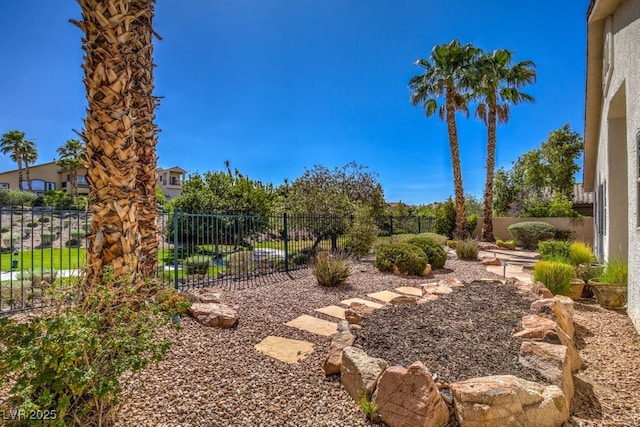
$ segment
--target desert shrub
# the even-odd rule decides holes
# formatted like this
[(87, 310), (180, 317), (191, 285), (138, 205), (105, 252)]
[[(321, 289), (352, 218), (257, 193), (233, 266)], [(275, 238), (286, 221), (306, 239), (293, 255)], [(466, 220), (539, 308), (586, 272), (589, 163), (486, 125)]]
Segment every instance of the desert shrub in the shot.
[(236, 276), (245, 276), (254, 271), (255, 269), (255, 264), (253, 251), (239, 251), (241, 252), (236, 252), (230, 255), (227, 260), (227, 271)]
[(52, 244), (55, 239), (56, 239), (57, 235), (56, 233), (46, 232), (42, 232), (41, 235), (42, 241), (42, 245), (48, 245)]
[(379, 229), (371, 212), (371, 208), (361, 207), (356, 211), (355, 215), (346, 235), (347, 239), (347, 243), (346, 247), (349, 252), (357, 257), (361, 257), (369, 254), (378, 236)]
[(414, 245), (406, 243), (392, 243), (380, 247), (377, 252), (374, 266), (381, 271), (388, 272), (397, 272), (401, 274), (417, 275), (421, 275), (424, 271), (428, 263), (427, 255), (421, 249)]
[(177, 291), (172, 288), (167, 287), (160, 290), (155, 297), (155, 302), (159, 308), (173, 316), (174, 314), (182, 315), (187, 313), (192, 304), (183, 293)]
[(48, 223), (52, 220), (51, 219), (50, 217), (42, 217), (41, 219), (40, 217), (40, 222), (43, 223)]
[(86, 232), (84, 229), (76, 228), (74, 228), (70, 230), (70, 236), (72, 239), (79, 240), (85, 237), (87, 233)]
[(415, 235), (417, 234), (403, 233), (405, 234), (400, 234), (391, 236), (390, 241), (390, 243), (405, 243), (409, 240), (417, 236)]
[(0, 232), (2, 232), (2, 233), (10, 231), (10, 228), (5, 226), (4, 226), (0, 228)]
[(527, 222), (521, 222), (512, 224), (508, 227), (508, 231), (518, 244), (520, 246), (526, 249), (536, 249), (539, 241), (551, 239), (554, 235), (555, 227), (549, 223), (533, 221), (529, 221)]
[[(161, 361), (171, 342), (157, 338), (156, 330), (168, 320), (165, 316), (157, 315), (140, 296), (131, 294), (126, 283), (118, 283), (110, 272), (101, 282), (88, 287), (90, 294), (79, 303), (67, 305), (57, 304), (56, 309), (22, 321), (9, 318), (0, 318), (0, 377), (13, 379), (8, 385), (9, 398), (4, 402), (3, 410), (12, 410), (17, 412), (50, 414), (53, 419), (36, 425), (112, 425), (122, 390), (120, 382), (123, 374), (133, 376), (153, 361)], [(59, 302), (68, 296), (68, 290), (55, 289), (54, 300)]]
[(455, 249), (457, 245), (457, 241), (455, 240), (447, 240), (446, 245), (450, 248)]
[(206, 274), (210, 266), (211, 257), (204, 255), (194, 255), (183, 260), (183, 265), (186, 270), (187, 274), (191, 275), (196, 274)]
[(469, 215), (466, 219), (467, 223), (466, 224), (467, 231), (469, 236), (473, 236), (478, 222), (478, 215), (474, 213), (474, 214)]
[(564, 241), (552, 240), (542, 241), (538, 243), (538, 251), (541, 256), (543, 260), (559, 259), (564, 260), (569, 260), (569, 249), (570, 245), (569, 242)]
[(478, 242), (474, 240), (460, 240), (456, 242), (456, 254), (458, 259), (471, 261), (472, 260), (476, 261), (478, 257), (479, 247)]
[(573, 242), (569, 245), (568, 256), (570, 262), (573, 266), (577, 266), (581, 264), (589, 264), (594, 263), (595, 259), (591, 246), (586, 243), (582, 242)]
[(77, 239), (69, 239), (65, 244), (65, 246), (70, 247), (76, 247), (80, 246), (80, 241)]
[(628, 284), (628, 262), (622, 259), (616, 258), (617, 259), (612, 259), (608, 262), (606, 264), (603, 271), (597, 276), (597, 281), (602, 283), (617, 284)]
[(496, 245), (501, 248), (512, 250), (516, 250), (516, 244), (514, 240), (503, 241), (499, 239), (497, 240), (496, 241)]
[(442, 246), (432, 239), (428, 237), (415, 237), (407, 241), (407, 243), (414, 245), (422, 249), (433, 269), (440, 269), (444, 268), (447, 256)]
[(534, 271), (533, 278), (535, 282), (541, 282), (555, 295), (569, 295), (570, 291), (570, 282), (574, 275), (574, 271), (572, 266), (565, 263), (553, 261), (540, 261), (534, 264)]
[(436, 217), (434, 225), (435, 232), (452, 238), (456, 225), (456, 209), (453, 201), (450, 197), (446, 202), (440, 204), (436, 210)]
[(26, 223), (25, 226), (28, 227), (33, 228), (38, 226), (39, 222), (37, 220), (35, 221), (31, 221)]
[(427, 232), (423, 233), (419, 233), (418, 237), (426, 237), (430, 238), (434, 240), (440, 245), (444, 246), (447, 242), (448, 240), (447, 236), (435, 233)]
[(313, 273), (317, 280), (318, 285), (328, 287), (337, 287), (345, 284), (350, 274), (350, 263), (348, 257), (344, 254), (340, 252), (333, 253), (327, 252), (323, 252), (316, 256)]
[(39, 197), (34, 193), (30, 193), (25, 191), (9, 190), (4, 189), (0, 191), (0, 205), (9, 206), (29, 206)]
[(50, 225), (52, 226), (48, 226), (48, 230), (51, 232), (59, 234), (62, 232), (62, 227), (58, 225)]

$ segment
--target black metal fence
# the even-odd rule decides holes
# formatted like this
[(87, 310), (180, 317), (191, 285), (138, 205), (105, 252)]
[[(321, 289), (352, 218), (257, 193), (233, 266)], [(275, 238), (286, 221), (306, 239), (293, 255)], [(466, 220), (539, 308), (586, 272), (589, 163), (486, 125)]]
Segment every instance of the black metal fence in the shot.
[[(278, 279), (278, 274), (290, 274), (309, 265), (318, 251), (345, 248), (347, 244), (346, 233), (352, 221), (351, 217), (312, 215), (295, 215), (283, 214), (262, 216), (173, 213), (160, 213), (158, 217), (158, 237), (159, 241), (157, 278), (178, 289), (196, 287), (219, 286), (226, 290)], [(84, 211), (55, 209), (39, 207), (17, 207), (0, 205), (1, 252), (0, 275), (0, 314), (34, 308), (44, 305), (46, 290), (53, 284), (72, 284), (82, 276), (86, 260), (86, 240), (92, 215)], [(388, 217), (381, 220), (381, 235), (431, 231), (433, 221), (427, 218), (411, 217), (406, 218)]]

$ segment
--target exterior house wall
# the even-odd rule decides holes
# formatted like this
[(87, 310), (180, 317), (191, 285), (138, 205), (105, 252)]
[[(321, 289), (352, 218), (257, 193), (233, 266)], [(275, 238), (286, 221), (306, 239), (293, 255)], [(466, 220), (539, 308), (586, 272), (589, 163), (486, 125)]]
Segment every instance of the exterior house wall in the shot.
[[(70, 183), (67, 183), (67, 178), (68, 172), (62, 172), (56, 161), (42, 164), (30, 166), (30, 178), (32, 183), (37, 180), (55, 184), (55, 190), (65, 190), (70, 191)], [(0, 184), (8, 184), (8, 189), (15, 190), (20, 190), (19, 183), (18, 170), (13, 170), (0, 173)], [(88, 194), (88, 185), (78, 185), (78, 194)], [(86, 175), (86, 168), (80, 168), (77, 172), (78, 176), (81, 177)], [(45, 189), (34, 188), (33, 190), (39, 193), (43, 192), (52, 188), (43, 188)], [(23, 180), (27, 180), (26, 171), (23, 169)], [(23, 189), (26, 191), (28, 187), (25, 185)]]
[[(590, 73), (587, 80), (601, 79), (602, 89), (602, 107), (597, 138), (597, 152), (594, 182), (594, 189), (597, 195), (595, 212), (605, 212), (605, 218), (598, 217), (596, 227), (596, 245), (598, 253), (605, 261), (618, 256), (629, 259), (628, 307), (627, 312), (640, 332), (640, 224), (638, 218), (639, 189), (638, 138), (640, 131), (640, 2), (636, 0), (626, 0), (619, 3), (614, 11), (608, 17), (598, 16), (602, 23), (590, 22), (590, 31), (598, 25), (603, 25), (603, 67), (601, 76)], [(600, 221), (604, 221), (604, 227), (599, 228)], [(594, 11), (598, 13), (598, 1)], [(587, 122), (587, 132), (591, 128)]]

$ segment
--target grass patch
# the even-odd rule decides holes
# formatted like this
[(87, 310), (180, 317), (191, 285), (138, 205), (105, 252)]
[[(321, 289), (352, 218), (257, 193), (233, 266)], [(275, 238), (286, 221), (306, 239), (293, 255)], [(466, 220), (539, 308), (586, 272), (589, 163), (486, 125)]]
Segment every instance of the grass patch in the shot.
[(84, 267), (86, 263), (86, 250), (83, 248), (47, 248), (45, 249), (37, 249), (29, 251), (23, 251), (17, 254), (6, 253), (1, 255), (0, 260), (0, 269), (3, 271), (11, 271), (11, 264), (12, 260), (18, 260), (18, 270), (26, 271), (39, 270), (60, 270), (75, 269)]

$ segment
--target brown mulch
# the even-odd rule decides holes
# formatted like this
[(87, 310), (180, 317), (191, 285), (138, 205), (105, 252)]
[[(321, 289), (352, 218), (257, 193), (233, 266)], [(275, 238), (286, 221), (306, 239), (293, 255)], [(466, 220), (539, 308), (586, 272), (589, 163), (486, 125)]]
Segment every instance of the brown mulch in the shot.
[(392, 365), (408, 366), (416, 361), (421, 361), (439, 382), (449, 383), (477, 377), (495, 375), (512, 375), (532, 381), (544, 382), (543, 378), (535, 371), (524, 367), (517, 361), (522, 339), (512, 337), (513, 333), (521, 329), (521, 318), (528, 314), (533, 297), (519, 292), (515, 286), (489, 283), (471, 283), (462, 288), (456, 288), (453, 293), (439, 296), (437, 300), (424, 304), (378, 310), (364, 319), (362, 329), (357, 331), (355, 343), (371, 356), (384, 358)]

